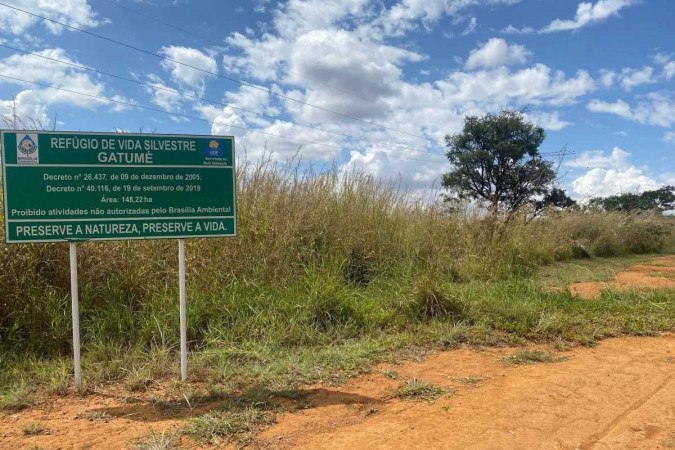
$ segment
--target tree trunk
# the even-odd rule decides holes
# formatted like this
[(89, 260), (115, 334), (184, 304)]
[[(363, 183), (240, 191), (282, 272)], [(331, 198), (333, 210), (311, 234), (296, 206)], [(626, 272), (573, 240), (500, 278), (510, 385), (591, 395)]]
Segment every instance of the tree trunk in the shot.
[(489, 211), (490, 211), (491, 216), (495, 218), (498, 216), (499, 210), (498, 198), (493, 198), (490, 203)]

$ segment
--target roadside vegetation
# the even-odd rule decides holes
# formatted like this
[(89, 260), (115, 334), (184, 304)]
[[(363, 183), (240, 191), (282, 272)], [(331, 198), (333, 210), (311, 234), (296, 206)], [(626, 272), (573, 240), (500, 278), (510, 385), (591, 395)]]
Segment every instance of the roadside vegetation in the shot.
[[(602, 277), (612, 277), (613, 270), (646, 254), (674, 251), (675, 218), (652, 211), (628, 212), (573, 208), (560, 190), (548, 190), (552, 175), (550, 164), (537, 160), (538, 130), (533, 130), (532, 164), (523, 164), (540, 185), (522, 197), (513, 178), (505, 180), (513, 200), (507, 203), (488, 181), (480, 193), (467, 193), (448, 202), (432, 203), (400, 188), (359, 173), (343, 173), (337, 169), (316, 171), (304, 164), (278, 165), (270, 160), (238, 166), (238, 238), (192, 240), (187, 243), (188, 321), (190, 383), (177, 383), (179, 337), (177, 247), (174, 240), (82, 243), (79, 247), (80, 312), (84, 383), (80, 396), (111, 382), (134, 396), (147, 396), (157, 410), (190, 419), (169, 434), (151, 433), (133, 444), (138, 448), (172, 448), (182, 437), (213, 446), (230, 439), (245, 444), (258, 429), (272, 423), (276, 411), (305, 407), (300, 385), (317, 382), (334, 383), (367, 370), (375, 363), (418, 356), (429, 349), (448, 349), (463, 345), (478, 346), (548, 344), (562, 350), (574, 345), (593, 345), (601, 338), (623, 335), (653, 335), (675, 327), (675, 297), (672, 291), (607, 291), (591, 302), (571, 295), (564, 284), (596, 273), (598, 258), (621, 257), (602, 264)], [(44, 397), (72, 392), (71, 331), (68, 249), (67, 244), (0, 245), (0, 411), (17, 411)], [(431, 399), (448, 392), (421, 382), (403, 380), (398, 397)], [(463, 140), (454, 140), (456, 158), (480, 165), (485, 154)], [(515, 352), (506, 362), (517, 364), (558, 361), (554, 354)], [(459, 198), (484, 199), (490, 208), (472, 210)], [(445, 178), (446, 184), (465, 183), (460, 172)], [(102, 413), (82, 419), (107, 421), (115, 418)], [(572, 274), (561, 264), (576, 260)], [(153, 398), (157, 385), (163, 386), (161, 397)], [(543, 201), (531, 202), (530, 195), (542, 195)], [(465, 384), (475, 384), (481, 379), (466, 378)], [(385, 375), (397, 380), (396, 371)], [(505, 115), (511, 125), (517, 118)]]
[[(675, 326), (675, 304), (671, 292), (637, 293), (607, 292), (595, 303), (576, 298), (567, 292), (543, 289), (534, 275), (539, 266), (575, 258), (593, 258), (657, 252), (673, 244), (673, 218), (647, 213), (638, 214), (550, 210), (533, 222), (514, 218), (508, 224), (469, 213), (447, 213), (442, 204), (432, 205), (364, 175), (303, 171), (295, 167), (264, 163), (239, 169), (239, 238), (189, 241), (188, 245), (188, 313), (191, 374), (211, 380), (240, 380), (277, 386), (339, 377), (358, 371), (392, 351), (417, 346), (453, 347), (462, 343), (485, 345), (531, 341), (566, 341), (591, 345), (598, 338), (623, 334), (652, 334)], [(88, 243), (80, 245), (81, 319), (85, 381), (89, 384), (122, 379), (131, 392), (142, 391), (156, 379), (175, 374), (179, 335), (175, 241), (159, 241)], [(71, 343), (68, 250), (65, 244), (0, 246), (0, 367), (1, 403), (13, 408), (29, 402), (32, 391), (38, 387), (57, 394), (66, 392), (71, 375)]]

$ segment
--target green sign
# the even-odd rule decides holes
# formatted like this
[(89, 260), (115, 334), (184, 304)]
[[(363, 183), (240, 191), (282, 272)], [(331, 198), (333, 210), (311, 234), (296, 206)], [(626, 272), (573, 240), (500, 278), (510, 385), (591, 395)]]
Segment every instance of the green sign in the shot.
[(5, 241), (9, 243), (128, 239), (209, 237), (236, 236), (236, 217), (234, 151), (234, 137), (179, 135), (14, 131), (3, 131), (1, 136), (5, 218)]

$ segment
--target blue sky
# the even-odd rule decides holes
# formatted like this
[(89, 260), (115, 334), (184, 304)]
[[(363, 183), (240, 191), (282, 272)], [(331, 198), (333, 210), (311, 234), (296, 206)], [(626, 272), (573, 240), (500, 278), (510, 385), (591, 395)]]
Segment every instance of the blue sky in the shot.
[[(0, 0), (4, 3), (166, 57), (158, 58), (0, 5), (0, 44), (17, 49), (0, 48), (0, 112), (10, 123), (16, 113), (25, 124), (35, 121), (64, 130), (117, 130), (236, 135), (239, 158), (257, 159), (266, 151), (282, 162), (299, 152), (305, 160), (320, 163), (337, 162), (341, 170), (362, 170), (382, 178), (399, 178), (413, 190), (427, 191), (449, 167), (443, 156), (442, 136), (460, 131), (465, 114), (484, 114), (506, 108), (526, 109), (529, 119), (548, 129), (542, 152), (556, 152), (566, 147), (568, 154), (560, 169), (561, 184), (577, 199), (623, 192), (635, 192), (675, 183), (675, 5), (672, 0), (339, 0), (235, 1), (177, 0)], [(135, 83), (94, 72), (81, 66), (132, 79)], [(17, 78), (62, 89), (18, 82)], [(180, 114), (174, 116), (142, 107)]]

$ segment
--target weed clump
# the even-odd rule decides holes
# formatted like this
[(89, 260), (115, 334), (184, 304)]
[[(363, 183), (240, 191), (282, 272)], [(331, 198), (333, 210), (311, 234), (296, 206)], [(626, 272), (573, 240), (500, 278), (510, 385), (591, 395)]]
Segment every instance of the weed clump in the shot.
[(557, 356), (548, 352), (539, 350), (525, 349), (520, 349), (504, 357), (503, 361), (509, 364), (516, 365), (530, 365), (540, 363), (552, 363), (564, 361), (568, 359), (568, 357), (562, 356)]
[(455, 393), (450, 389), (444, 388), (422, 381), (415, 379), (406, 381), (394, 394), (394, 397), (412, 400), (422, 400), (431, 401), (435, 400), (443, 395)]
[(264, 425), (268, 425), (274, 422), (274, 416), (271, 412), (250, 407), (242, 410), (233, 412), (229, 411), (213, 412), (208, 413), (190, 420), (187, 426), (183, 429), (183, 433), (192, 437), (201, 443), (215, 445), (221, 443), (227, 439), (233, 439), (241, 442), (249, 439), (251, 434), (257, 429)]
[(108, 413), (104, 411), (88, 411), (84, 412), (80, 412), (76, 414), (76, 419), (82, 419), (94, 422), (102, 422), (107, 423), (111, 421), (114, 417)]
[(151, 430), (146, 436), (136, 439), (132, 443), (132, 448), (135, 450), (174, 450), (178, 449), (179, 439), (178, 433), (165, 431), (158, 432), (155, 430)]
[(343, 276), (346, 281), (357, 286), (365, 286), (369, 284), (373, 277), (374, 270), (372, 266), (373, 255), (367, 254), (364, 250), (352, 249), (349, 254), (343, 268)]
[(40, 422), (34, 422), (23, 425), (21, 429), (24, 436), (34, 436), (44, 434), (48, 431), (44, 423)]
[(439, 283), (428, 277), (423, 277), (417, 281), (414, 288), (412, 304), (410, 305), (412, 314), (415, 319), (427, 322), (434, 319), (443, 318), (461, 319), (465, 317), (465, 305), (454, 295), (447, 294), (439, 284)]
[(34, 398), (32, 388), (23, 380), (9, 387), (6, 391), (0, 394), (0, 410), (11, 411), (15, 412), (31, 406), (34, 402)]

